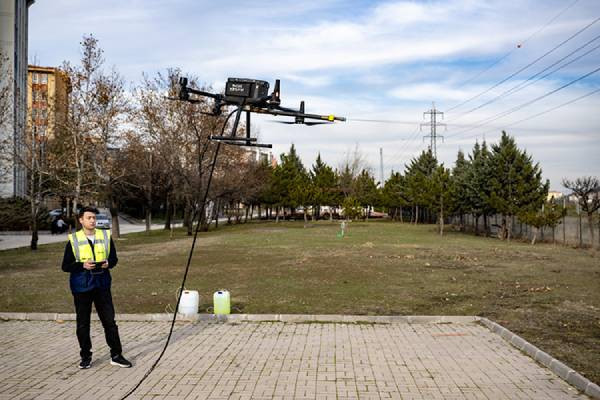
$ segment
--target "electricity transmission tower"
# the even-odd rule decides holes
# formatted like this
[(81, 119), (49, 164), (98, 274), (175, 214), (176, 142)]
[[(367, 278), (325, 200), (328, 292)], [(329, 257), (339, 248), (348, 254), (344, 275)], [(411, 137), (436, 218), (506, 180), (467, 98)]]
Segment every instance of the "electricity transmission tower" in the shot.
[(423, 116), (428, 115), (430, 116), (430, 122), (420, 124), (421, 128), (424, 126), (430, 126), (430, 135), (422, 137), (423, 139), (430, 138), (430, 143), (429, 148), (432, 153), (437, 160), (437, 138), (441, 138), (443, 142), (443, 136), (437, 135), (437, 127), (442, 126), (446, 127), (446, 124), (441, 123), (437, 122), (437, 116), (441, 115), (443, 120), (443, 112), (438, 111), (435, 107), (435, 103), (432, 103), (432, 109), (423, 113)]

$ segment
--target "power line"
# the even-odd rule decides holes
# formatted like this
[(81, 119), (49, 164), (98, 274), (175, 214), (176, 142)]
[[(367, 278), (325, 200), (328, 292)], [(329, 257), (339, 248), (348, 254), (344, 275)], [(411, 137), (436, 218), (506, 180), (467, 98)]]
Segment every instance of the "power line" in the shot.
[(385, 158), (390, 161), (389, 163), (393, 165), (397, 165), (396, 159), (401, 159), (407, 154), (407, 150), (414, 145), (415, 140), (419, 138), (419, 131), (420, 131), (419, 127), (415, 127), (417, 128), (405, 139), (402, 147), (391, 156)]
[(349, 122), (366, 122), (377, 123), (394, 124), (398, 124), (413, 125), (418, 124), (418, 122), (401, 120), (393, 120), (371, 119), (361, 119), (347, 118), (348, 123)]
[(529, 101), (488, 118), (478, 121), (474, 127), (458, 132), (447, 136), (452, 137), (457, 136), (477, 128), (487, 125), (491, 122), (511, 114), (522, 109), (555, 93), (563, 89), (572, 85), (577, 82), (582, 80), (600, 71), (600, 66), (584, 75), (577, 78), (559, 87), (533, 99)]
[[(600, 92), (600, 87), (594, 90), (576, 98), (556, 106), (550, 108), (544, 111), (534, 114), (530, 116), (517, 121), (511, 123), (505, 126), (505, 128), (513, 126), (530, 120), (546, 114), (561, 108), (569, 105)], [(485, 132), (487, 133), (491, 131)]]
[(572, 60), (554, 69), (548, 73), (534, 80), (532, 80), (571, 56), (600, 38), (600, 34), (592, 39), (563, 57), (548, 66), (530, 77), (526, 80), (516, 85), (497, 96), (461, 114), (455, 118), (455, 120), (480, 109), (498, 100), (507, 96), (518, 92), (523, 89), (540, 80), (545, 78), (577, 61), (587, 55), (600, 48), (600, 45), (597, 46), (580, 55)]
[[(580, 0), (575, 0), (562, 10), (547, 22), (535, 32), (521, 42), (520, 42), (518, 46), (514, 48), (505, 54), (490, 65), (471, 78), (461, 84), (460, 84), (458, 88), (465, 86), (473, 81), (500, 63), (518, 49), (523, 47), (523, 45), (543, 30), (567, 11)], [(459, 107), (462, 103), (447, 110), (447, 112)]]
[(507, 77), (498, 82), (487, 89), (456, 105), (446, 110), (447, 113), (471, 101), (476, 99), (485, 94), (527, 69), (535, 64), (552, 53), (577, 36), (582, 33), (600, 20), (600, 17), (597, 18), (560, 43), (545, 53)]

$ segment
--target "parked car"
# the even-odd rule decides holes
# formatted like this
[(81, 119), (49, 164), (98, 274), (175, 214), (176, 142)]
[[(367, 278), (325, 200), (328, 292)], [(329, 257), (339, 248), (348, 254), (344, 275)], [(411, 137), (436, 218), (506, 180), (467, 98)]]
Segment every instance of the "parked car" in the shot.
[(49, 216), (53, 219), (63, 214), (63, 210), (61, 209), (54, 209), (49, 212)]
[(98, 213), (96, 216), (96, 227), (100, 229), (110, 229), (111, 227), (111, 220), (108, 216), (108, 215), (102, 213)]

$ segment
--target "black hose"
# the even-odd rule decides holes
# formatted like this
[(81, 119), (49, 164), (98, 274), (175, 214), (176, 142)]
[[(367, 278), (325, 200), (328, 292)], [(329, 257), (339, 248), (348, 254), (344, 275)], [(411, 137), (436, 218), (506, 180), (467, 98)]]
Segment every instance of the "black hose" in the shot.
[[(192, 257), (201, 223), (201, 217), (205, 210), (205, 206), (211, 183), (219, 151), (222, 143), (218, 141), (215, 151), (206, 188), (201, 205), (192, 218), (192, 223), (198, 214), (198, 221), (194, 235), (192, 245), (189, 252), (186, 268), (181, 284), (177, 301), (173, 315), (168, 336), (164, 346), (160, 354), (153, 364), (146, 373), (134, 387), (120, 399), (123, 400), (129, 397), (145, 380), (148, 377), (158, 364), (166, 351), (170, 341), (176, 320), (177, 313), (181, 298), (181, 295), (184, 289), (191, 262)], [(230, 118), (237, 110), (237, 109), (229, 113), (224, 122), (221, 134), (223, 137), (225, 129)]]

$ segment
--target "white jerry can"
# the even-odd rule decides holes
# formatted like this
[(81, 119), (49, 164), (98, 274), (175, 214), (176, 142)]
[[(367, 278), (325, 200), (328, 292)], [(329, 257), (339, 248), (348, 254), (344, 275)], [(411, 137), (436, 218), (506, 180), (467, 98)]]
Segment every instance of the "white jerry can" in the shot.
[(230, 293), (226, 290), (220, 290), (215, 292), (213, 296), (214, 308), (214, 315), (225, 315), (230, 314)]
[(184, 290), (181, 295), (180, 304), (179, 302), (178, 312), (182, 314), (197, 314), (199, 306), (199, 295), (198, 291), (192, 290)]

